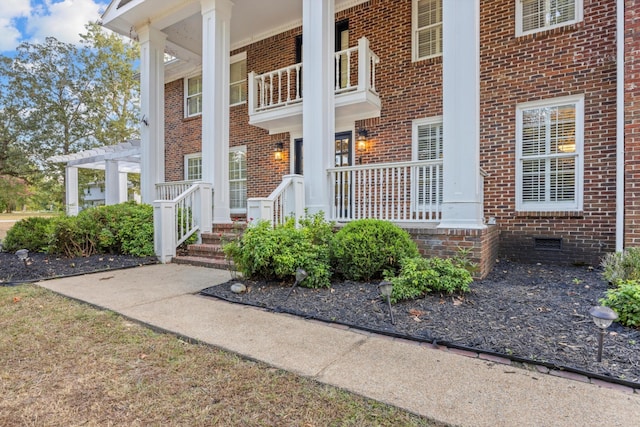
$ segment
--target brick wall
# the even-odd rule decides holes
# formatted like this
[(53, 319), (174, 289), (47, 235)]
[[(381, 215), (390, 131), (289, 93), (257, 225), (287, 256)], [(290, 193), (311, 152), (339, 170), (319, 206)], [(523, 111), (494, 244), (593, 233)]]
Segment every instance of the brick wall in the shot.
[[(548, 260), (595, 264), (603, 253), (615, 249), (615, 0), (584, 0), (584, 21), (575, 25), (524, 37), (515, 37), (515, 2), (510, 0), (481, 0), (481, 165), (488, 173), (485, 182), (485, 214), (496, 218), (501, 233), (489, 233), (485, 240), (500, 239), (501, 256), (530, 261)], [(354, 128), (364, 127), (369, 131), (370, 143), (363, 157), (363, 163), (411, 160), (411, 125), (413, 120), (442, 115), (442, 57), (413, 63), (411, 56), (411, 1), (372, 0), (336, 14), (336, 20), (349, 19), (350, 45), (355, 46), (359, 37), (366, 36), (374, 52), (381, 57), (377, 71), (377, 86), (382, 103), (381, 117), (356, 122)], [(515, 207), (515, 115), (516, 104), (574, 94), (585, 94), (585, 131), (584, 210), (578, 214), (562, 212), (516, 214)], [(280, 181), (283, 174), (289, 173), (290, 157), (289, 134), (269, 135), (264, 130), (248, 125), (247, 104), (231, 107), (230, 126), (230, 145), (247, 145), (248, 197), (267, 196)], [(182, 159), (185, 153), (199, 151), (200, 119), (183, 120), (182, 111), (183, 83), (179, 81), (167, 84), (167, 179), (183, 179)], [(295, 38), (302, 31), (298, 28), (255, 43), (231, 53), (247, 51), (247, 70), (260, 73), (295, 63)], [(534, 250), (534, 237), (562, 238), (562, 250), (556, 252)], [(284, 141), (284, 160), (278, 162), (272, 157), (276, 141)]]
[(640, 3), (634, 0), (626, 0), (625, 23), (625, 226), (625, 246), (640, 246), (640, 200), (638, 193), (640, 186)]

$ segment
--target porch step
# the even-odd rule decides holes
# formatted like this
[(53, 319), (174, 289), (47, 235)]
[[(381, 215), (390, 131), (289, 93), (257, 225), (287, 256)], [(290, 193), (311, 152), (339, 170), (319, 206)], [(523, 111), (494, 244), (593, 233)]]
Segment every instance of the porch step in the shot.
[(242, 221), (236, 221), (232, 224), (214, 224), (211, 233), (202, 233), (201, 238), (203, 243), (195, 244), (191, 244), (187, 246), (186, 254), (182, 254), (173, 258), (172, 262), (179, 264), (185, 264), (222, 269), (229, 269), (230, 266), (226, 259), (222, 248), (224, 244), (240, 238), (243, 232), (246, 227), (246, 223)]

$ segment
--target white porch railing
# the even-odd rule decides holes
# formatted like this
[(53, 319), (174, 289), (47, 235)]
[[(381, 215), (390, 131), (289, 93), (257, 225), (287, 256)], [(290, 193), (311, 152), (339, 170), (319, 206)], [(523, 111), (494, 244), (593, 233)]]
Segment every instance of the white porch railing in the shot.
[(204, 232), (211, 232), (212, 216), (212, 185), (200, 182), (175, 182), (156, 185), (156, 194), (158, 199), (154, 201), (154, 242), (155, 252), (161, 262), (169, 262), (176, 254), (176, 248), (197, 231)]
[[(254, 72), (249, 73), (248, 81), (249, 103), (249, 115), (302, 102), (302, 62), (290, 66), (258, 75)], [(363, 37), (358, 40), (358, 46), (344, 50), (335, 53), (335, 88), (336, 94), (357, 91), (370, 91), (377, 94), (376, 87), (376, 66), (380, 61), (379, 57), (370, 49), (367, 37)], [(305, 84), (313, 84), (312, 81)]]
[(329, 169), (332, 202), (330, 219), (336, 221), (349, 221), (364, 218), (375, 218), (398, 222), (435, 222), (441, 220), (441, 211), (443, 190), (442, 160), (420, 161), (339, 167)]
[(304, 182), (302, 175), (285, 175), (280, 185), (266, 198), (249, 198), (247, 201), (247, 220), (250, 222), (255, 222), (259, 220), (268, 220), (274, 225), (283, 223), (287, 217), (294, 217), (298, 220), (304, 216), (304, 203), (305, 199)]

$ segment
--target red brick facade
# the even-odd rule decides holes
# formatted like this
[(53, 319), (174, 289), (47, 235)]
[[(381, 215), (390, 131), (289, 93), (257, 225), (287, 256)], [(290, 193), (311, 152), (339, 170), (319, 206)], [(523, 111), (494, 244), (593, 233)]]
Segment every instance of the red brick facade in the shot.
[(635, 0), (626, 0), (625, 27), (625, 127), (625, 222), (624, 226), (625, 236), (625, 246), (640, 246), (640, 199), (637, 194), (640, 189), (640, 4)]
[[(616, 0), (584, 0), (584, 20), (576, 24), (524, 37), (515, 37), (515, 0), (481, 0), (481, 83), (481, 167), (489, 174), (485, 179), (485, 217), (496, 217), (498, 228), (479, 236), (479, 240), (500, 241), (500, 255), (523, 260), (598, 264), (600, 256), (615, 248), (616, 127)], [(373, 0), (336, 14), (336, 22), (348, 18), (350, 45), (354, 47), (360, 37), (368, 37), (372, 50), (381, 58), (376, 74), (382, 106), (381, 117), (354, 123), (353, 128), (365, 127), (369, 132), (370, 144), (363, 156), (363, 164), (410, 160), (412, 151), (412, 120), (442, 115), (442, 57), (412, 63), (411, 1)], [(521, 103), (579, 94), (584, 95), (584, 209), (580, 212), (516, 213), (516, 193), (516, 106)], [(247, 146), (248, 197), (261, 197), (269, 194), (289, 171), (289, 134), (268, 135), (267, 131), (248, 125), (247, 103), (230, 108), (230, 146)], [(201, 119), (183, 119), (183, 80), (166, 84), (166, 180), (183, 180), (183, 156), (200, 150)], [(640, 101), (636, 87), (640, 82), (638, 38), (640, 14), (634, 0), (627, 0), (627, 39), (630, 47), (627, 51), (627, 175), (632, 191), (640, 184), (640, 165), (629, 169), (634, 161), (640, 163), (639, 150)], [(295, 37), (302, 32), (299, 28), (252, 44), (232, 53), (247, 52), (247, 70), (261, 73), (293, 64), (295, 60)], [(633, 194), (627, 192), (627, 232), (640, 220), (640, 201), (632, 202)], [(536, 250), (535, 238), (562, 239), (561, 250)], [(276, 141), (284, 141), (284, 161), (274, 161), (273, 151)], [(640, 234), (629, 233), (627, 243), (639, 243)], [(487, 249), (479, 249), (490, 259), (496, 254)]]

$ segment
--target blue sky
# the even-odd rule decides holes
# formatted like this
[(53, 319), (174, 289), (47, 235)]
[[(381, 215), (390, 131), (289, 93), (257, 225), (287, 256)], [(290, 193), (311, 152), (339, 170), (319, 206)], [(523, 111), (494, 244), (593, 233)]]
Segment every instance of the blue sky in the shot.
[(18, 44), (25, 41), (34, 43), (41, 42), (48, 36), (52, 36), (63, 42), (72, 43), (78, 43), (80, 38), (77, 34), (84, 33), (84, 26), (87, 22), (97, 20), (108, 5), (110, 0), (0, 0), (0, 54), (11, 56)]

